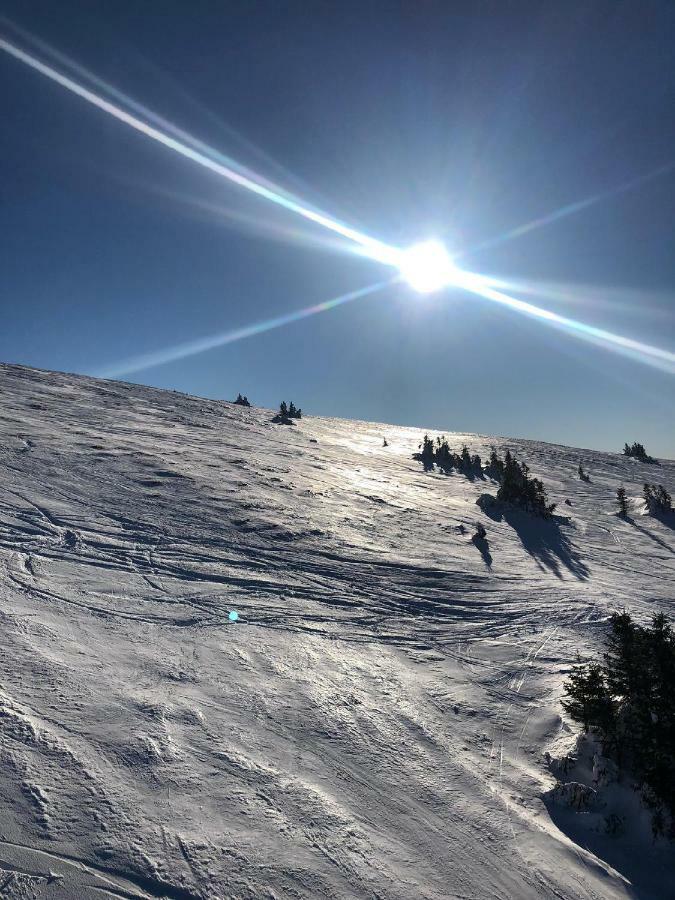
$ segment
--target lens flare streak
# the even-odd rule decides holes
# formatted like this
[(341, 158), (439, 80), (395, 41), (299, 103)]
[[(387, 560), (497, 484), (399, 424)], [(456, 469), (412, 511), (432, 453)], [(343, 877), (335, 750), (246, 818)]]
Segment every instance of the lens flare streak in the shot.
[[(439, 274), (440, 256), (446, 250), (436, 248), (428, 263), (439, 270), (429, 273), (410, 255), (433, 242), (403, 250), (372, 238), (310, 206), (261, 176), (191, 136), (60, 54), (42, 45), (43, 49), (75, 73), (125, 105), (127, 110), (1, 37), (0, 49), (67, 90), (147, 137), (230, 182), (350, 241), (354, 252), (401, 270), (394, 278), (353, 291), (331, 300), (247, 326), (192, 341), (123, 361), (100, 373), (103, 377), (118, 377), (199, 353), (283, 326), (366, 296), (406, 278), (418, 291), (427, 292), (449, 286), (458, 287), (565, 330), (572, 334), (670, 373), (675, 373), (675, 353), (652, 346), (558, 314), (510, 296), (495, 287), (508, 285), (455, 267), (454, 260), (444, 256), (443, 275)], [(484, 243), (463, 255), (500, 244), (589, 207), (603, 199), (619, 194), (675, 170), (675, 160), (618, 187), (566, 206)], [(414, 271), (406, 272), (412, 259)]]
[(98, 377), (113, 378), (124, 376), (158, 366), (207, 351), (287, 325), (367, 296), (385, 288), (394, 283), (397, 279), (390, 279), (342, 295), (336, 298), (236, 329), (230, 330), (121, 361), (96, 373)]
[(380, 262), (395, 265), (400, 255), (400, 251), (333, 219), (324, 213), (314, 210), (288, 195), (277, 192), (252, 175), (235, 170), (232, 166), (210, 156), (146, 122), (36, 58), (3, 38), (0, 38), (0, 49), (94, 106), (162, 145), (237, 185), (351, 241), (359, 247), (362, 254)]
[(675, 171), (675, 160), (671, 160), (655, 169), (631, 179), (615, 187), (575, 202), (563, 206), (552, 212), (510, 230), (501, 235), (483, 242), (464, 252), (461, 256), (469, 256), (480, 251), (495, 247), (593, 206), (602, 201), (632, 190), (650, 181)]
[(560, 327), (576, 336), (590, 341), (596, 344), (625, 354), (636, 360), (675, 375), (675, 353), (575, 320), (515, 298), (490, 286), (489, 280), (479, 275), (463, 271), (455, 276), (455, 284), (475, 294), (503, 305), (534, 318), (545, 321), (552, 325)]

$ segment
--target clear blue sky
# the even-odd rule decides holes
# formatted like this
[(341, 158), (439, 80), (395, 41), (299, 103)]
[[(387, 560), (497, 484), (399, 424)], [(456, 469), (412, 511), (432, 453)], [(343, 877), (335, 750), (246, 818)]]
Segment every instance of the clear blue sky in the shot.
[[(537, 289), (514, 297), (675, 352), (675, 170), (481, 252), (466, 253), (485, 241), (575, 202), (611, 191), (675, 158), (675, 5), (670, 2), (360, 2), (138, 2), (0, 0), (0, 13), (196, 137), (366, 233), (398, 246), (440, 234), (470, 269)], [(133, 131), (5, 54), (0, 54), (1, 288), (0, 360), (93, 375), (130, 357), (285, 314), (390, 276), (380, 265), (322, 245), (331, 235), (211, 174)], [(535, 438), (592, 448), (620, 449), (625, 441), (641, 440), (652, 454), (675, 457), (675, 377), (463, 292), (450, 290), (425, 298), (400, 286), (235, 343), (127, 375), (135, 381), (226, 399), (241, 391), (259, 406), (291, 398), (309, 413)], [(0, 25), (0, 33), (29, 48), (14, 30)]]

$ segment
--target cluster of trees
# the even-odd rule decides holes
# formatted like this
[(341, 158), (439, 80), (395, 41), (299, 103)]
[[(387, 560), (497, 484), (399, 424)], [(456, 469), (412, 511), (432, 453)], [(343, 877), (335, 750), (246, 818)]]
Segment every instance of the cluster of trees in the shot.
[(548, 518), (552, 515), (556, 507), (556, 503), (548, 503), (546, 491), (541, 480), (530, 476), (528, 465), (520, 462), (507, 450), (502, 461), (493, 447), (487, 469), (488, 474), (500, 482), (500, 486), (497, 495), (498, 501), (519, 506), (536, 515)]
[(234, 402), (235, 405), (239, 405), (247, 407), (251, 407), (251, 404), (246, 396), (242, 396), (242, 394), (238, 392), (237, 398)]
[[(669, 514), (673, 512), (672, 507), (672, 500), (671, 496), (662, 485), (645, 483), (643, 489), (643, 495), (646, 506), (649, 513), (656, 516)], [(626, 494), (626, 489), (622, 486), (618, 488), (616, 497), (618, 506), (619, 515), (625, 518), (628, 514), (630, 506), (630, 502)]]
[(601, 741), (604, 755), (615, 760), (620, 770), (631, 773), (643, 789), (643, 793), (653, 812), (654, 834), (666, 833), (675, 838), (675, 702), (675, 636), (667, 617), (662, 614), (655, 615), (649, 628), (637, 625), (627, 613), (612, 615), (610, 632), (601, 662), (575, 665), (564, 687), (566, 698), (562, 702), (563, 708), (588, 731), (592, 730)]
[(631, 446), (626, 442), (622, 453), (627, 456), (635, 458), (644, 463), (658, 464), (656, 459), (648, 455), (644, 447), (641, 443), (635, 442)]
[(556, 504), (549, 504), (544, 486), (541, 480), (530, 476), (528, 466), (524, 463), (520, 463), (508, 449), (501, 460), (493, 446), (488, 463), (484, 469), (479, 454), (472, 454), (465, 444), (459, 454), (451, 450), (445, 437), (437, 437), (435, 441), (425, 434), (420, 453), (414, 454), (414, 458), (422, 462), (427, 469), (436, 465), (443, 471), (448, 472), (454, 469), (470, 477), (487, 475), (500, 483), (496, 500), (519, 506), (528, 511), (546, 518), (550, 517), (555, 509)]
[(648, 510), (651, 515), (662, 515), (672, 513), (672, 501), (671, 496), (662, 485), (644, 483), (643, 496)]
[(281, 417), (290, 419), (295, 418), (299, 419), (302, 418), (302, 412), (300, 408), (296, 408), (292, 400), (288, 406), (285, 401), (280, 402), (279, 414)]
[(430, 468), (435, 464), (442, 470), (446, 472), (456, 469), (463, 474), (481, 476), (483, 472), (481, 458), (478, 454), (471, 455), (467, 446), (463, 446), (460, 454), (451, 450), (445, 437), (437, 437), (435, 441), (425, 434), (420, 455), (415, 453), (415, 458), (419, 459), (424, 463), (426, 468)]

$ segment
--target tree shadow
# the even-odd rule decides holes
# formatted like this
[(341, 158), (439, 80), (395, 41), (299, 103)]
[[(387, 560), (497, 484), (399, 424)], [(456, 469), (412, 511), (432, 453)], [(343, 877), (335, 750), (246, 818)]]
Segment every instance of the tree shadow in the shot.
[[(625, 521), (630, 524), (643, 534), (663, 548), (675, 554), (675, 550), (668, 544), (641, 525), (630, 516), (626, 516)], [(663, 524), (672, 529), (675, 528), (675, 521), (669, 521), (668, 517), (662, 516), (653, 516)], [(670, 517), (671, 520), (675, 518), (675, 517)]]
[(475, 533), (471, 539), (474, 546), (478, 549), (485, 564), (488, 569), (491, 569), (493, 558), (489, 551), (488, 541), (484, 538)]
[(495, 502), (481, 507), (490, 518), (498, 522), (503, 520), (514, 529), (526, 551), (530, 554), (541, 569), (548, 569), (559, 578), (563, 578), (561, 568), (565, 568), (579, 580), (585, 580), (590, 576), (590, 571), (583, 561), (578, 551), (561, 529), (562, 525), (569, 524), (569, 519), (562, 516), (553, 516), (547, 520), (511, 507), (501, 506)]
[[(550, 797), (544, 796), (543, 800), (551, 819), (558, 829), (565, 834), (576, 844), (608, 864), (627, 879), (631, 887), (630, 896), (636, 900), (651, 900), (656, 897), (665, 896), (662, 892), (663, 886), (672, 882), (673, 874), (672, 858), (667, 850), (660, 852), (652, 848), (648, 849), (646, 854), (635, 853), (632, 844), (627, 837), (617, 838), (589, 828), (586, 820), (589, 816), (554, 804)], [(646, 855), (651, 858), (645, 860)]]

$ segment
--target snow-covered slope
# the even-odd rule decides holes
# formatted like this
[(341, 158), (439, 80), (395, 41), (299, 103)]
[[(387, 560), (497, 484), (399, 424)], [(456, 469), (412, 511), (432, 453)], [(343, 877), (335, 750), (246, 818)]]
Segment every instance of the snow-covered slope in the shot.
[[(672, 847), (608, 839), (589, 831), (582, 847), (557, 828), (540, 796), (555, 784), (542, 754), (573, 742), (574, 733), (560, 717), (561, 683), (575, 655), (598, 647), (608, 613), (624, 606), (642, 620), (660, 608), (673, 613), (675, 530), (647, 516), (623, 522), (612, 514), (618, 484), (637, 497), (645, 479), (675, 488), (675, 463), (646, 466), (620, 456), (539, 443), (449, 433), (450, 444), (487, 455), (491, 443), (514, 450), (545, 483), (567, 521), (549, 526), (522, 516), (492, 521), (475, 504), (478, 494), (497, 490), (493, 483), (427, 472), (411, 458), (423, 436), (420, 430), (322, 418), (304, 418), (294, 428), (270, 424), (271, 413), (135, 386), (3, 365), (0, 378), (0, 895), (12, 897), (331, 898), (594, 898), (675, 896)], [(477, 520), (486, 525), (488, 547), (470, 541)], [(580, 459), (592, 477), (587, 485), (576, 477)]]

